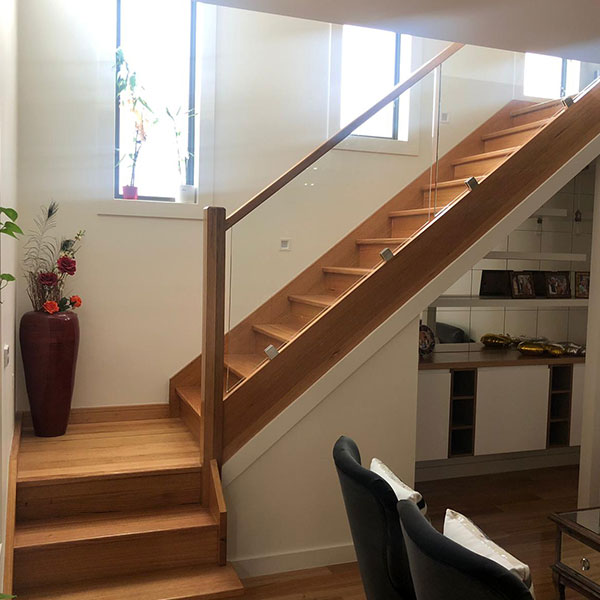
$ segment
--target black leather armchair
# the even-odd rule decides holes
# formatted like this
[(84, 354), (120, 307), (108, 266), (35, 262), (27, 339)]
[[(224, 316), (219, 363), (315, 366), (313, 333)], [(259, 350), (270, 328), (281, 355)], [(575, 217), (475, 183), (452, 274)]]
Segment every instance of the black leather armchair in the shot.
[(515, 575), (496, 563), (473, 552), (445, 537), (434, 529), (412, 502), (402, 501), (397, 504), (416, 594), (418, 600), (533, 600), (532, 595), (522, 581)]
[(376, 474), (361, 466), (361, 460), (359, 450), (352, 439), (342, 436), (334, 446), (333, 455), (341, 486), (360, 571), (367, 600), (415, 600), (415, 596), (397, 511), (397, 498), (388, 483)]

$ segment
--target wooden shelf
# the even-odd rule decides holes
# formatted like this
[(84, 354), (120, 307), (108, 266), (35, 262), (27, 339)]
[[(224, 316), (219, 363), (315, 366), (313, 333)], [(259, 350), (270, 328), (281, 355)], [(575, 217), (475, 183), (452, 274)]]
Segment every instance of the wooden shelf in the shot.
[(529, 308), (533, 309), (540, 308), (561, 307), (584, 308), (588, 306), (588, 299), (571, 298), (561, 299), (536, 298), (526, 299), (498, 298), (482, 298), (471, 296), (441, 296), (429, 306), (437, 308), (446, 307), (493, 307), (516, 308)]
[(586, 262), (588, 258), (586, 254), (566, 253), (532, 252), (502, 251), (491, 251), (484, 257), (487, 259), (498, 259), (521, 260), (542, 261), (540, 260), (571, 262)]

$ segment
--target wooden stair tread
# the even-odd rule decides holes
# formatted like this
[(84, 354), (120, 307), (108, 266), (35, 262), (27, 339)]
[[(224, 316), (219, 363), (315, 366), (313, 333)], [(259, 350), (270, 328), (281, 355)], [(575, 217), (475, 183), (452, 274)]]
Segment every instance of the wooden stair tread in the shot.
[(233, 371), (237, 376), (244, 378), (249, 376), (252, 372), (256, 370), (261, 363), (266, 359), (266, 355), (250, 354), (229, 354), (225, 356), (225, 365)]
[(408, 209), (395, 211), (391, 211), (389, 214), (389, 217), (394, 218), (409, 217), (416, 216), (427, 215), (433, 212), (431, 208), (422, 208), (418, 209)]
[(520, 149), (518, 146), (509, 148), (491, 151), (469, 156), (463, 157), (453, 160), (451, 164), (456, 165), (479, 161), (508, 156)]
[(563, 103), (563, 99), (555, 99), (546, 101), (511, 111), (510, 116), (514, 117), (549, 108), (556, 105), (557, 106)]
[(367, 238), (365, 239), (360, 239), (356, 240), (356, 245), (386, 245), (386, 244), (398, 246), (406, 242), (410, 238)]
[(339, 296), (334, 295), (318, 294), (314, 294), (312, 295), (289, 295), (288, 298), (291, 301), (309, 305), (322, 308), (327, 308), (335, 302)]
[(505, 129), (499, 130), (483, 135), (481, 139), (484, 140), (488, 140), (513, 134), (531, 130), (539, 129), (546, 125), (551, 119), (541, 119), (543, 120), (536, 121), (529, 123), (524, 124)]
[(44, 586), (19, 594), (19, 600), (173, 600), (186, 599), (211, 600), (243, 595), (243, 586), (232, 566), (196, 566), (156, 571), (149, 573), (114, 577), (55, 586)]
[(201, 386), (177, 386), (175, 389), (178, 396), (190, 406), (192, 407), (200, 414), (202, 404), (201, 399)]
[(302, 327), (301, 325), (295, 326), (290, 324), (278, 323), (273, 324), (256, 324), (252, 326), (253, 330), (285, 343), (292, 339)]
[(183, 472), (201, 469), (201, 447), (186, 425), (178, 418), (148, 420), (71, 424), (64, 436), (53, 438), (38, 438), (29, 430), (23, 430), (18, 460), (18, 485), (33, 484), (53, 481), (80, 480), (116, 477), (145, 473)]
[[(454, 187), (462, 186), (466, 188), (466, 177), (461, 179), (449, 180), (431, 184), (422, 187), (422, 191), (428, 191), (434, 189), (442, 189)], [(485, 176), (477, 176), (476, 179), (480, 184), (485, 178)]]
[(349, 275), (363, 276), (368, 274), (373, 269), (354, 267), (323, 267), (322, 270), (326, 273)]
[(119, 537), (129, 535), (140, 535), (146, 533), (195, 528), (216, 527), (216, 523), (210, 512), (197, 504), (184, 505), (117, 513), (85, 513), (68, 517), (18, 522), (16, 526), (14, 548), (20, 549), (49, 546), (59, 544)]

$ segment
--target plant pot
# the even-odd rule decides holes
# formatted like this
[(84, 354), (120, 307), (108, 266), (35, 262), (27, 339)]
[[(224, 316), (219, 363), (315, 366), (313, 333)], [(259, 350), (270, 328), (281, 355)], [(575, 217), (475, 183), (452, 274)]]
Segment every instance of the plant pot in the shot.
[(196, 190), (195, 186), (191, 185), (180, 185), (177, 191), (176, 202), (183, 203), (192, 204), (196, 204)]
[(138, 199), (138, 190), (137, 186), (132, 186), (127, 185), (123, 186), (123, 198), (126, 199)]
[(77, 315), (71, 310), (50, 315), (41, 311), (30, 311), (23, 315), (20, 325), (20, 342), (27, 390), (35, 435), (42, 437), (51, 437), (63, 435), (67, 428), (70, 412), (79, 342), (79, 325)]

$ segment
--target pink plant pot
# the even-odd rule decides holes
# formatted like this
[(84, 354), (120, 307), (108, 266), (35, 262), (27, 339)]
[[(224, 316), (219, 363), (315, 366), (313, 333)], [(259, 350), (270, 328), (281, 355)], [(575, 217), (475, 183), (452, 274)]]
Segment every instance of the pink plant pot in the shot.
[(123, 186), (123, 198), (126, 199), (138, 199), (138, 190), (137, 186), (130, 186), (127, 185)]

